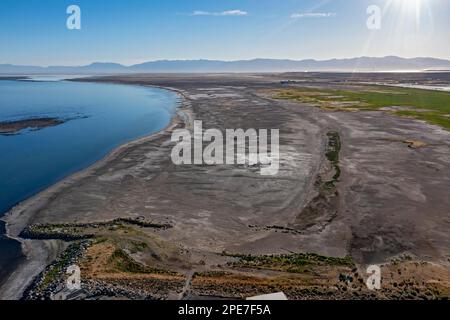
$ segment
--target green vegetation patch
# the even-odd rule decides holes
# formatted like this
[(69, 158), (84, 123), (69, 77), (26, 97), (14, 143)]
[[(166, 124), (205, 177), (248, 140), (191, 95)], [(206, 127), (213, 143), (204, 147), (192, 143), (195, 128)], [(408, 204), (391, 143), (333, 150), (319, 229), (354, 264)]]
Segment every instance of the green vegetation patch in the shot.
[(335, 185), (339, 180), (341, 174), (341, 170), (339, 164), (339, 156), (341, 148), (341, 141), (339, 133), (333, 131), (328, 133), (327, 132), (328, 142), (326, 156), (331, 163), (333, 167), (335, 173), (330, 181), (325, 182), (325, 188), (330, 189), (334, 189)]
[(51, 239), (55, 239), (67, 241), (73, 241), (93, 238), (94, 236), (91, 234), (87, 234), (83, 232), (82, 228), (74, 225), (61, 225), (63, 224), (55, 225), (42, 225), (32, 225), (27, 227), (21, 232), (20, 237), (26, 239), (47, 240)]
[(163, 274), (178, 275), (174, 272), (173, 272), (156, 268), (148, 267), (144, 265), (137, 262), (128, 255), (124, 250), (120, 249), (116, 249), (110, 257), (108, 261), (115, 269), (123, 272), (135, 274)]
[(277, 90), (275, 97), (279, 99), (283, 99), (294, 100), (315, 105), (324, 109), (348, 111), (355, 110), (376, 110), (382, 108), (393, 108), (391, 112), (398, 115), (411, 117), (422, 120), (441, 126), (446, 129), (450, 129), (450, 93), (446, 92), (408, 88), (397, 88), (386, 86), (362, 86), (352, 90), (347, 90), (312, 88), (294, 88)]
[(21, 232), (20, 237), (26, 239), (38, 239), (42, 240), (51, 239), (57, 239), (67, 241), (81, 240), (94, 238), (95, 235), (86, 231), (88, 229), (94, 230), (106, 227), (108, 227), (112, 230), (127, 225), (134, 225), (143, 228), (147, 228), (160, 229), (164, 230), (173, 227), (168, 224), (159, 224), (139, 219), (123, 218), (119, 218), (114, 220), (103, 222), (98, 222), (74, 224), (37, 224), (28, 226)]
[(146, 249), (148, 248), (148, 244), (144, 242), (140, 241), (131, 241), (130, 244), (130, 252), (133, 254), (140, 252), (142, 252)]
[(261, 256), (234, 254), (236, 255), (224, 253), (224, 255), (238, 258), (238, 261), (230, 264), (234, 267), (249, 268), (282, 271), (294, 273), (302, 273), (309, 269), (307, 267), (321, 266), (354, 267), (355, 265), (351, 257), (339, 258), (324, 256), (312, 253), (302, 253), (282, 255), (259, 255)]

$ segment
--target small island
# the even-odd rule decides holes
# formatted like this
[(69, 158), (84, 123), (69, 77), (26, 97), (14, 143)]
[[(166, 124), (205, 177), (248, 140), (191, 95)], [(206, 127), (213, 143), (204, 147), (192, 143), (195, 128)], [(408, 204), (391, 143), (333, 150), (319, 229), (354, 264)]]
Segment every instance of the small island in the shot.
[(38, 130), (48, 127), (56, 126), (62, 124), (66, 122), (66, 120), (56, 118), (47, 117), (43, 118), (39, 118), (25, 119), (14, 121), (6, 121), (0, 122), (0, 135), (14, 135), (25, 129)]

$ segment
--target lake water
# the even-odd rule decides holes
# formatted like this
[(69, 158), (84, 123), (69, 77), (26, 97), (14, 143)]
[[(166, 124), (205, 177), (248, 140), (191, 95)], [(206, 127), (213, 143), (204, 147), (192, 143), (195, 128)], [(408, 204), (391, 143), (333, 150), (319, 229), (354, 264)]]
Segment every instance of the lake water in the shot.
[[(423, 85), (419, 84), (403, 83), (382, 83), (376, 82), (372, 84), (387, 86), (397, 87), (406, 88), (419, 89), (437, 91), (450, 92), (450, 86), (446, 85), (426, 85), (428, 84)], [(370, 83), (371, 82), (367, 83), (370, 84)]]
[[(168, 125), (176, 109), (179, 99), (175, 93), (165, 90), (154, 88), (109, 84), (84, 83), (64, 81), (0, 81), (0, 122), (47, 117), (62, 119), (68, 121), (57, 126), (44, 128), (36, 131), (26, 130), (15, 135), (5, 136), (0, 134), (0, 216), (17, 203), (35, 194), (65, 177), (86, 167), (105, 156), (116, 147), (127, 142), (161, 130)], [(20, 244), (4, 237), (4, 226), (0, 223), (0, 281), (13, 268), (20, 258)]]

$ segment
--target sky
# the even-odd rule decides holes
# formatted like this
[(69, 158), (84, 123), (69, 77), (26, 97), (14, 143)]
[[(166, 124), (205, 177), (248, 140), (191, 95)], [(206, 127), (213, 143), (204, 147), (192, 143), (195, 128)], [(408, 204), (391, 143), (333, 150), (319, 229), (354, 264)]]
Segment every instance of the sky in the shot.
[[(201, 59), (234, 60), (261, 58), (292, 59), (315, 59), (319, 60), (365, 56), (375, 56), (430, 57), (450, 59), (450, 0), (215, 0), (10, 0), (0, 0), (0, 64), (5, 63), (24, 65), (83, 65), (95, 62), (115, 62), (127, 65), (162, 59)], [(81, 10), (81, 30), (70, 30), (66, 27), (67, 9), (71, 5), (78, 5)], [(374, 30), (367, 27), (368, 14), (367, 10), (370, 5), (377, 5), (382, 12), (380, 28)]]

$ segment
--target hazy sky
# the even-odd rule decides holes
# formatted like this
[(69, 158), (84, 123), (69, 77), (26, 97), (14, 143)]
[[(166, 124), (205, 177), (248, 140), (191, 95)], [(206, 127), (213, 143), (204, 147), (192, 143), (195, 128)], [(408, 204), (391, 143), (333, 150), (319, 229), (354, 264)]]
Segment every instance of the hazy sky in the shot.
[[(0, 0), (0, 63), (39, 65), (75, 65), (86, 64), (96, 61), (130, 64), (157, 59), (209, 59), (232, 60), (258, 58), (318, 59), (395, 55), (406, 57), (427, 56), (450, 59), (450, 0), (245, 0), (83, 0)], [(367, 17), (366, 8), (374, 3), (384, 10), (381, 30), (369, 30), (366, 25)], [(73, 3), (81, 8), (81, 30), (67, 30), (66, 25), (66, 8)]]

